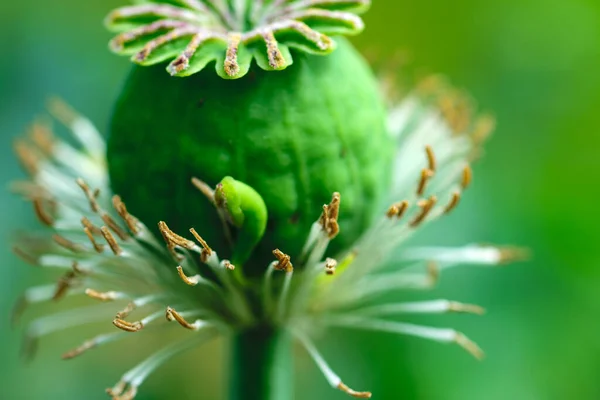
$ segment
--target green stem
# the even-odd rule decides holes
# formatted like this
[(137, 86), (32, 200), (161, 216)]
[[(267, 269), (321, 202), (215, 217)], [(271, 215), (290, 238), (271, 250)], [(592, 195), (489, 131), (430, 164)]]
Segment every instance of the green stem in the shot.
[(293, 361), (291, 351), (291, 339), (287, 333), (268, 327), (261, 327), (240, 333), (232, 339), (232, 364), (233, 377), (230, 387), (230, 400), (287, 400), (293, 398)]

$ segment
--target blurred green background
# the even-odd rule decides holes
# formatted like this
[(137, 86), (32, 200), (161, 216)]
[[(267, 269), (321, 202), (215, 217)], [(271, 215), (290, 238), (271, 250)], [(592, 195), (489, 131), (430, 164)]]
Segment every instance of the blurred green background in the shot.
[[(400, 51), (407, 61), (406, 81), (425, 72), (442, 72), (456, 84), (469, 90), (483, 108), (496, 113), (500, 128), (487, 147), (487, 156), (475, 167), (476, 181), (456, 213), (420, 234), (419, 240), (437, 244), (488, 242), (529, 246), (535, 256), (531, 261), (496, 269), (464, 267), (448, 272), (430, 298), (444, 297), (483, 305), (489, 312), (483, 317), (456, 315), (418, 319), (433, 326), (452, 326), (465, 332), (485, 349), (487, 358), (479, 363), (459, 349), (408, 337), (334, 331), (319, 344), (334, 369), (352, 386), (373, 391), (376, 399), (600, 399), (600, 214), (598, 204), (600, 188), (600, 3), (596, 0), (532, 0), (425, 2), (394, 0), (377, 0), (366, 18), (368, 30), (355, 42), (368, 53), (390, 55)], [(102, 17), (122, 0), (24, 0), (0, 2), (0, 181), (6, 188), (10, 180), (23, 176), (11, 154), (11, 142), (43, 108), (48, 95), (58, 94), (85, 114), (105, 132), (110, 109), (128, 67), (128, 61), (107, 52), (108, 34), (102, 26)], [(37, 227), (29, 205), (2, 189), (0, 235), (5, 245), (0, 247), (0, 399), (105, 399), (104, 388), (115, 383), (123, 372), (143, 356), (138, 347), (158, 345), (156, 338), (144, 343), (129, 341), (101, 349), (69, 362), (60, 361), (60, 355), (94, 331), (56, 334), (42, 341), (38, 357), (28, 365), (19, 359), (20, 329), (9, 327), (8, 314), (12, 303), (26, 286), (44, 280), (40, 272), (24, 265), (8, 251), (13, 232)], [(226, 384), (223, 343), (216, 342), (160, 368), (142, 388), (139, 399), (188, 398), (222, 398)], [(297, 399), (347, 398), (331, 390), (308, 358), (299, 351), (297, 377)]]

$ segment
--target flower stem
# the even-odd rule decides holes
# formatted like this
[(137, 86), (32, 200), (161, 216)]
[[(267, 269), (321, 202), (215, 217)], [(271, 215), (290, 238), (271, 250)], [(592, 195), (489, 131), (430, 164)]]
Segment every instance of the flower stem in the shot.
[(269, 327), (261, 327), (243, 332), (233, 337), (232, 356), (232, 364), (233, 377), (230, 388), (230, 400), (285, 400), (293, 398), (293, 361), (291, 351), (291, 339), (286, 332)]

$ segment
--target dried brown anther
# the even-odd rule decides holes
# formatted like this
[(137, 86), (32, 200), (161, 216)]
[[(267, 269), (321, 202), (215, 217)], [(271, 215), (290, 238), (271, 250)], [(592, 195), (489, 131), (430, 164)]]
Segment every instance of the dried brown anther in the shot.
[(464, 167), (462, 174), (461, 182), (461, 186), (463, 190), (467, 188), (470, 184), (472, 181), (472, 171), (471, 167), (468, 165)]
[(425, 148), (428, 164), (428, 169), (434, 172), (436, 171), (437, 165), (435, 155), (431, 146), (427, 145)]
[(235, 265), (234, 265), (228, 260), (223, 260), (222, 263), (223, 267), (228, 270), (232, 271), (235, 270)]
[(328, 235), (329, 239), (333, 239), (339, 233), (339, 229), (338, 220), (341, 197), (339, 193), (335, 192), (330, 203), (323, 206), (323, 211), (319, 219), (319, 222), (322, 228)]
[(293, 265), (290, 260), (292, 260), (290, 256), (282, 252), (278, 249), (274, 249), (276, 250), (273, 250), (273, 254), (277, 260), (277, 262), (274, 266), (275, 269), (280, 271), (291, 272), (293, 271)]
[(119, 318), (115, 318), (113, 321), (113, 325), (122, 330), (129, 332), (137, 332), (142, 329), (143, 329), (144, 325), (141, 321), (130, 322), (126, 321), (123, 319)]
[(190, 250), (196, 249), (197, 248), (196, 244), (192, 241), (185, 238), (175, 233), (169, 229), (167, 225), (164, 221), (160, 221), (158, 224), (159, 229), (170, 251), (173, 253), (176, 246)]
[(106, 226), (104, 226), (100, 228), (103, 236), (114, 254), (118, 256), (122, 254), (122, 250), (121, 248), (114, 237)]
[(90, 297), (97, 300), (104, 301), (112, 301), (119, 298), (119, 293), (115, 292), (116, 291), (100, 292), (90, 288), (85, 289), (85, 294)]
[(197, 285), (200, 280), (200, 276), (199, 275), (191, 276), (193, 277), (188, 277), (184, 272), (182, 267), (178, 265), (177, 269), (179, 277), (188, 285), (193, 286)]
[(121, 240), (125, 240), (129, 237), (127, 233), (122, 229), (110, 215), (104, 213), (101, 217), (103, 221), (109, 229), (115, 233)]
[(40, 158), (29, 146), (26, 141), (18, 139), (13, 143), (13, 149), (23, 169), (31, 176), (33, 176), (37, 174), (39, 170)]
[(124, 202), (122, 200), (120, 196), (114, 195), (112, 199), (113, 206), (119, 215), (123, 220), (126, 224), (131, 233), (135, 235), (139, 233), (140, 229), (139, 228), (139, 221), (133, 216), (129, 213)]
[(96, 198), (98, 192), (92, 192), (88, 185), (87, 184), (83, 179), (79, 178), (76, 181), (77, 185), (81, 188), (85, 195), (89, 203), (91, 210), (96, 213), (99, 212), (100, 208)]
[(350, 388), (342, 382), (340, 382), (337, 386), (338, 389), (347, 394), (348, 394), (353, 397), (358, 398), (364, 399), (368, 399), (372, 397), (372, 393), (370, 392), (359, 392), (354, 390)]
[(434, 172), (431, 170), (426, 168), (421, 171), (421, 174), (419, 182), (417, 187), (417, 191), (416, 192), (418, 196), (422, 196), (424, 193), (426, 186), (427, 182), (434, 176)]
[(66, 360), (74, 358), (82, 354), (86, 351), (96, 346), (96, 344), (97, 344), (95, 340), (88, 340), (78, 347), (67, 352), (60, 357), (64, 360)]
[[(102, 253), (104, 250), (104, 245), (100, 244), (97, 243), (93, 235), (92, 236), (92, 232), (88, 227), (84, 227), (84, 231), (86, 235), (92, 244), (94, 248), (94, 250), (98, 253)], [(100, 234), (102, 234), (102, 232), (99, 227), (98, 229)]]
[(44, 207), (44, 200), (38, 197), (33, 197), (32, 201), (34, 208), (35, 214), (39, 221), (45, 225), (51, 227), (54, 225), (54, 220), (52, 216), (48, 213)]
[(170, 307), (167, 307), (166, 312), (166, 319), (169, 321), (176, 321), (182, 326), (187, 329), (194, 330), (199, 330), (200, 320), (193, 323), (189, 323), (185, 318), (174, 309)]
[(212, 255), (213, 251), (212, 250), (208, 245), (206, 241), (198, 234), (194, 228), (191, 228), (190, 231), (194, 237), (200, 244), (202, 248), (201, 253), (201, 261), (205, 263), (207, 262), (208, 258)]
[(58, 234), (53, 234), (52, 237), (53, 241), (59, 245), (60, 246), (72, 252), (77, 253), (81, 252), (85, 250), (81, 245), (70, 240)]
[(59, 279), (55, 292), (51, 300), (57, 301), (61, 299), (65, 296), (67, 292), (73, 285), (77, 277), (77, 273), (75, 267), (74, 269), (65, 273), (64, 276)]
[(127, 317), (136, 307), (136, 305), (134, 302), (130, 302), (124, 309), (118, 312), (117, 311), (116, 318), (119, 319), (123, 319)]

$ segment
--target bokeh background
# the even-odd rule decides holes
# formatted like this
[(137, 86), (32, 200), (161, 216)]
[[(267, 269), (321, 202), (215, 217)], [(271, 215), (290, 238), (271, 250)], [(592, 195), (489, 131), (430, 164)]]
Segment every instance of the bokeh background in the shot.
[[(459, 0), (448, 2), (422, 2), (403, 0), (377, 0), (366, 18), (368, 29), (355, 43), (369, 54), (385, 55), (403, 54), (402, 82), (406, 84), (428, 72), (442, 72), (457, 85), (468, 89), (484, 109), (495, 112), (500, 126), (488, 146), (486, 157), (475, 167), (476, 181), (455, 214), (422, 232), (418, 240), (442, 244), (485, 242), (523, 245), (532, 249), (531, 261), (495, 269), (464, 267), (449, 271), (429, 298), (445, 297), (484, 305), (489, 312), (484, 317), (456, 315), (418, 319), (433, 326), (453, 326), (467, 333), (486, 350), (487, 358), (479, 363), (457, 348), (408, 337), (335, 331), (319, 344), (335, 369), (353, 386), (373, 390), (376, 399), (504, 400), (555, 399), (600, 399), (600, 48), (600, 3), (596, 0)], [(122, 373), (142, 357), (137, 341), (129, 341), (101, 349), (69, 362), (60, 361), (60, 354), (93, 332), (58, 333), (43, 340), (37, 359), (27, 364), (19, 358), (21, 327), (11, 328), (7, 318), (12, 304), (27, 285), (44, 280), (39, 271), (27, 266), (10, 253), (10, 241), (15, 231), (38, 228), (29, 206), (7, 191), (9, 181), (23, 176), (11, 154), (11, 142), (43, 108), (48, 95), (58, 94), (93, 120), (104, 132), (113, 102), (129, 66), (127, 60), (110, 54), (106, 45), (110, 36), (102, 26), (102, 17), (122, 0), (24, 0), (0, 2), (0, 193), (0, 399), (105, 399), (104, 388), (116, 382)], [(143, 387), (138, 399), (193, 398), (222, 399), (227, 383), (223, 361), (227, 352), (222, 342), (214, 342), (159, 369)], [(330, 389), (310, 360), (299, 351), (297, 374), (297, 399), (346, 398)], [(155, 338), (145, 346), (158, 345)]]

